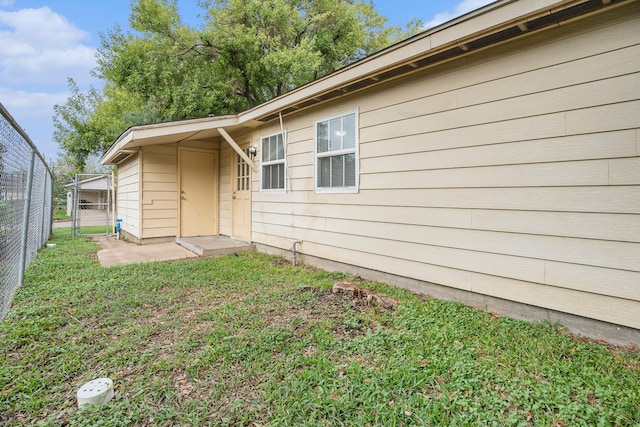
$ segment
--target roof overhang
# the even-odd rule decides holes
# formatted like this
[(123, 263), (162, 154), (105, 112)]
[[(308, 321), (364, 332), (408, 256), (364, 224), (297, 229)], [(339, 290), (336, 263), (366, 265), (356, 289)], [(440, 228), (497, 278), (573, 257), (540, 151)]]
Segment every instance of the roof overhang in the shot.
[[(64, 187), (73, 187), (79, 184), (81, 189), (87, 189), (102, 190), (108, 188), (108, 184), (107, 177), (104, 175), (94, 177), (90, 178), (77, 182), (72, 182), (64, 185)], [(104, 183), (101, 182), (104, 181)]]
[(246, 126), (238, 126), (238, 116), (219, 116), (146, 125), (133, 127), (124, 132), (105, 153), (101, 160), (102, 164), (116, 164), (121, 162), (137, 151), (137, 148), (142, 146), (200, 140), (210, 140), (220, 136), (218, 128), (241, 128)]
[(343, 68), (325, 77), (321, 78), (240, 114), (240, 120), (249, 119), (267, 122), (311, 106), (321, 103), (448, 61), (476, 52), (482, 49), (552, 27), (601, 10), (637, 0), (500, 0), (421, 33)]
[(102, 164), (114, 164), (116, 159), (126, 154), (124, 150), (146, 145), (208, 138), (219, 136), (218, 127), (231, 131), (244, 128), (252, 128), (275, 119), (390, 80), (517, 38), (621, 4), (631, 3), (638, 0), (498, 0), (486, 6), (421, 33), (352, 64), (324, 77), (309, 83), (251, 109), (234, 116), (215, 117), (133, 127), (126, 131), (102, 157)]

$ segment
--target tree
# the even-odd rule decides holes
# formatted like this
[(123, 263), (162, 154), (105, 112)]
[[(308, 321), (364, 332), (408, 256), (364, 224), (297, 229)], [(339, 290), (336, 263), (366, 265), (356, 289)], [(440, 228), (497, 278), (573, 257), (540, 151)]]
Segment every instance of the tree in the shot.
[(102, 94), (92, 90), (86, 95), (80, 93), (74, 83), (70, 81), (71, 96), (64, 105), (55, 107), (56, 140), (79, 167), (85, 165), (87, 156), (104, 148), (128, 127), (143, 124), (236, 113), (253, 107), (362, 58), (418, 31), (421, 25), (419, 21), (410, 22), (405, 29), (385, 25), (386, 19), (375, 11), (373, 3), (360, 0), (202, 0), (201, 5), (206, 11), (201, 29), (192, 29), (181, 22), (175, 0), (137, 0), (132, 3), (130, 25), (137, 33), (125, 33), (117, 26), (102, 37), (94, 75), (106, 82)]
[(139, 35), (124, 34), (117, 28), (103, 38), (102, 47), (99, 51), (96, 75), (140, 96), (159, 121), (237, 112), (252, 107), (364, 57), (418, 31), (421, 25), (419, 21), (409, 22), (406, 31), (385, 25), (386, 19), (377, 13), (372, 2), (357, 0), (211, 0), (200, 2), (207, 11), (203, 28), (199, 32), (182, 24), (174, 0), (139, 0), (132, 5), (130, 25)]
[(386, 19), (376, 12), (373, 3), (353, 0), (211, 0), (204, 3), (208, 10), (198, 51), (213, 59), (217, 74), (234, 90), (230, 95), (242, 97), (241, 109), (253, 107), (377, 51), (400, 39), (418, 31), (420, 23), (416, 21), (410, 24), (407, 33), (396, 27), (385, 27)]
[(203, 117), (213, 114), (221, 114), (236, 111), (236, 107), (229, 106), (228, 90), (216, 74), (214, 65), (210, 59), (196, 51), (197, 40), (193, 31), (183, 26), (175, 30), (170, 27), (163, 34), (154, 33), (160, 29), (155, 17), (144, 15), (150, 26), (146, 31), (141, 24), (132, 22), (132, 26), (141, 32), (142, 37), (124, 33), (117, 27), (102, 38), (102, 46), (98, 52), (98, 65), (95, 71), (96, 76), (110, 83), (115, 87), (135, 98), (142, 104), (138, 111), (128, 111), (131, 125)]
[(54, 138), (65, 152), (68, 158), (72, 162), (74, 169), (80, 172), (84, 169), (87, 157), (92, 153), (102, 149), (104, 144), (100, 137), (102, 130), (93, 126), (93, 117), (102, 100), (100, 93), (93, 88), (86, 94), (82, 93), (73, 79), (69, 78), (68, 83), (71, 95), (63, 105), (54, 105), (55, 115), (53, 119), (54, 123)]

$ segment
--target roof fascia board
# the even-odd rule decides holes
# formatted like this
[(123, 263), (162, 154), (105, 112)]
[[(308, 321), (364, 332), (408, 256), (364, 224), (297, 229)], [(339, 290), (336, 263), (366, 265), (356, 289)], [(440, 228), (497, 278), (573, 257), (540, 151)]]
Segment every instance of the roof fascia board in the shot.
[(128, 146), (134, 140), (141, 140), (181, 133), (195, 132), (203, 130), (229, 128), (238, 125), (253, 127), (262, 123), (260, 119), (284, 110), (306, 100), (318, 97), (356, 81), (365, 80), (383, 72), (459, 45), (473, 41), (493, 32), (519, 23), (531, 18), (544, 16), (571, 6), (587, 2), (588, 0), (500, 0), (409, 38), (326, 76), (295, 89), (279, 97), (275, 98), (237, 115), (233, 115), (164, 123), (134, 127), (129, 129), (118, 139), (101, 159), (102, 163), (107, 163), (120, 151)]
[(105, 179), (105, 174), (100, 174), (102, 175), (83, 180), (76, 183), (74, 182), (69, 183), (64, 185), (65, 187), (72, 186), (79, 184), (89, 183), (93, 181)]
[(137, 141), (155, 138), (180, 133), (191, 133), (196, 134), (201, 131), (205, 130), (214, 129), (218, 127), (228, 127), (238, 124), (238, 115), (227, 115), (225, 116), (220, 116), (197, 119), (169, 122), (138, 126), (131, 127), (125, 131), (107, 151), (101, 158), (102, 164), (108, 164), (117, 153), (125, 148), (130, 146), (133, 141)]
[(483, 8), (448, 22), (440, 27), (434, 28), (432, 36), (432, 45), (433, 49), (474, 36), (480, 36), (488, 32), (510, 25), (515, 21), (529, 18), (533, 15), (537, 16), (548, 15), (557, 9), (562, 9), (570, 5), (586, 2), (588, 0), (563, 0), (525, 1), (510, 0), (491, 4), (486, 7), (496, 6), (489, 11)]
[(134, 128), (129, 128), (118, 138), (104, 154), (100, 160), (102, 164), (112, 164), (111, 161), (118, 153), (120, 151), (126, 147), (133, 139)]
[(203, 119), (186, 120), (169, 122), (142, 126), (132, 128), (134, 132), (134, 140), (147, 139), (181, 133), (197, 133), (204, 130), (208, 130), (213, 128), (228, 127), (238, 124), (238, 115), (228, 116), (210, 117)]
[(353, 81), (366, 79), (367, 77), (404, 63), (409, 63), (429, 51), (434, 53), (445, 48), (468, 42), (500, 27), (506, 27), (524, 18), (547, 15), (554, 10), (575, 4), (583, 3), (588, 0), (504, 0), (492, 3), (484, 7), (426, 31), (343, 68), (329, 75), (319, 79), (239, 114), (240, 122), (255, 120), (284, 109), (294, 104), (341, 87)]

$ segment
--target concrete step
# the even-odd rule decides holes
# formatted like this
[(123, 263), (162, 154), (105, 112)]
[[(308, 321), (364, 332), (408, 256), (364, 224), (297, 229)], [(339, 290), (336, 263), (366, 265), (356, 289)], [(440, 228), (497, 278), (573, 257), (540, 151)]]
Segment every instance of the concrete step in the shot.
[(201, 236), (197, 237), (176, 237), (175, 243), (200, 256), (209, 257), (242, 252), (255, 251), (256, 249), (254, 244), (233, 239), (226, 236)]

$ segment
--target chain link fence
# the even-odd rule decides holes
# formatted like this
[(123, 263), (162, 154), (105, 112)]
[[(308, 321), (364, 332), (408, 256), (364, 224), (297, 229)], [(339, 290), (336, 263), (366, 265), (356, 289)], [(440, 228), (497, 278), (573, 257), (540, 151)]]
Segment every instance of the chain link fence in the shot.
[(72, 188), (72, 233), (73, 237), (82, 235), (86, 236), (109, 235), (112, 229), (113, 216), (112, 213), (112, 176), (109, 174), (76, 174), (73, 184), (66, 186)]
[(0, 319), (4, 318), (10, 307), (16, 289), (23, 284), (25, 271), (39, 249), (43, 247), (51, 233), (52, 219), (53, 175), (43, 157), (28, 136), (20, 127), (1, 103), (0, 105)]

